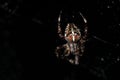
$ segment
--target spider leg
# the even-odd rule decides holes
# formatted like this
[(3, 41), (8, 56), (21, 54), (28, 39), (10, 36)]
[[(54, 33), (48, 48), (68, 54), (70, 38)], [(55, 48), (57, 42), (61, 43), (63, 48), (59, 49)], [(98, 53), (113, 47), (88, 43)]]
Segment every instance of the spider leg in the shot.
[(84, 32), (83, 39), (86, 39), (88, 31), (87, 20), (83, 15), (84, 14), (80, 13), (81, 17), (82, 17), (85, 24), (84, 27)]
[(57, 32), (60, 38), (61, 38), (65, 37), (62, 35), (61, 24), (61, 16), (62, 12), (61, 10), (58, 18), (58, 32)]
[(80, 14), (83, 19), (86, 24), (87, 22), (87, 21), (85, 17), (84, 17), (82, 13), (80, 13)]
[(88, 31), (87, 20), (83, 15), (81, 12), (80, 14), (82, 17), (85, 24), (84, 27), (84, 34), (80, 40), (80, 45), (81, 43), (80, 49), (81, 47), (81, 51), (83, 54), (85, 47), (85, 43), (87, 40)]
[(64, 54), (66, 57), (70, 55), (70, 49), (67, 44), (64, 45), (65, 49)]
[(57, 47), (55, 50), (56, 57), (58, 58), (60, 55), (59, 53), (60, 47)]
[(61, 46), (57, 46), (55, 50), (55, 55), (56, 53), (57, 58), (64, 58), (65, 56), (64, 51), (61, 50), (66, 49), (66, 45), (59, 45)]

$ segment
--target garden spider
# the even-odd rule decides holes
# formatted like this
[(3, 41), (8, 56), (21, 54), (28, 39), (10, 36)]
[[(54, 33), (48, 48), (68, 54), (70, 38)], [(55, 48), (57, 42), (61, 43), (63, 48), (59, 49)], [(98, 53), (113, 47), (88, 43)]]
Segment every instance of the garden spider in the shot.
[(62, 45), (56, 47), (55, 52), (57, 57), (61, 59), (65, 59), (66, 60), (72, 64), (78, 65), (80, 61), (80, 57), (84, 54), (85, 44), (87, 36), (88, 28), (87, 24), (87, 20), (85, 18), (82, 14), (83, 13), (79, 13), (82, 18), (84, 22), (84, 26), (82, 27), (84, 27), (83, 34), (81, 32), (79, 28), (73, 23), (72, 22), (68, 23), (67, 24), (66, 29), (65, 27), (64, 35), (62, 34), (61, 23), (61, 16), (62, 12), (61, 10), (58, 18), (58, 27), (57, 25), (58, 29), (58, 35), (59, 37), (64, 39), (65, 41), (66, 39), (66, 43)]

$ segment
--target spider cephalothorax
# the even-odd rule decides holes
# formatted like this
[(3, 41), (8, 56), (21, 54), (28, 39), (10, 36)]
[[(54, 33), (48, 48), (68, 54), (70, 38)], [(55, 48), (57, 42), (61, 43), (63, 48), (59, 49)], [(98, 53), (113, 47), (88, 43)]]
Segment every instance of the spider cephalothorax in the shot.
[(55, 54), (56, 52), (57, 57), (67, 60), (71, 63), (74, 64), (79, 64), (80, 60), (79, 62), (80, 56), (82, 56), (84, 52), (84, 47), (85, 47), (84, 43), (86, 42), (87, 32), (87, 28), (86, 23), (87, 25), (87, 20), (85, 19), (81, 13), (79, 14), (81, 15), (83, 19), (85, 24), (84, 27), (84, 35), (82, 35), (80, 29), (73, 23), (67, 23), (64, 33), (64, 36), (63, 36), (60, 23), (61, 19), (61, 11), (60, 14), (58, 18), (58, 31), (59, 37), (64, 39), (64, 41), (65, 39), (67, 43), (66, 43), (61, 46), (57, 46), (56, 50)]
[(79, 30), (75, 24), (73, 23), (68, 23), (65, 30), (65, 35), (64, 36), (66, 41), (71, 42), (78, 42), (76, 41), (80, 40), (81, 36), (81, 34)]

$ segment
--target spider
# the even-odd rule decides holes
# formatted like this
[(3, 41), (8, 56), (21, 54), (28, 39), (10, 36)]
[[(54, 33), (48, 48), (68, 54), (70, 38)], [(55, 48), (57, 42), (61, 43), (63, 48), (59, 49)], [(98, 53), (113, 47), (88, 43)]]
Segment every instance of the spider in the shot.
[(58, 17), (58, 22), (57, 27), (58, 29), (57, 34), (58, 32), (58, 36), (60, 39), (64, 39), (66, 42), (65, 44), (57, 46), (55, 50), (55, 53), (57, 57), (58, 58), (67, 60), (68, 62), (72, 64), (79, 65), (80, 59), (80, 58), (84, 53), (85, 45), (87, 38), (88, 29), (87, 22), (86, 18), (82, 15), (83, 14), (79, 12), (79, 14), (82, 18), (84, 22), (84, 24), (83, 28), (84, 26), (83, 35), (80, 30), (76, 24), (72, 22), (67, 23), (66, 27), (64, 31), (64, 35), (62, 34), (61, 23), (61, 17), (62, 11), (60, 11), (60, 13)]

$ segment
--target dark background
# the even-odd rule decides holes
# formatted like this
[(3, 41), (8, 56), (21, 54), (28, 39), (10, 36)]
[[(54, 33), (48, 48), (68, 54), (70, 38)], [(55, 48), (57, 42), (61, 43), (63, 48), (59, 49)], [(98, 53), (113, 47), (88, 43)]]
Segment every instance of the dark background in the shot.
[[(35, 0), (31, 1), (27, 0), (0, 0), (0, 38), (1, 36), (0, 51), (1, 58), (0, 67), (0, 80), (20, 80), (37, 79), (44, 80), (48, 79), (63, 80), (86, 80), (90, 79), (97, 80), (119, 80), (120, 78), (119, 76), (120, 72), (119, 68), (120, 58), (120, 45), (120, 0), (82, 0), (78, 1), (72, 0), (60, 1), (62, 0), (52, 1), (43, 1)], [(56, 42), (57, 36), (56, 37), (57, 27), (57, 20), (60, 10), (67, 11), (69, 15), (70, 12), (78, 11), (82, 12), (88, 21), (89, 31), (89, 39), (86, 46), (86, 52), (87, 52), (83, 57), (81, 61), (80, 66), (74, 66), (64, 61), (59, 60), (55, 57), (54, 52), (54, 50), (56, 46)]]

